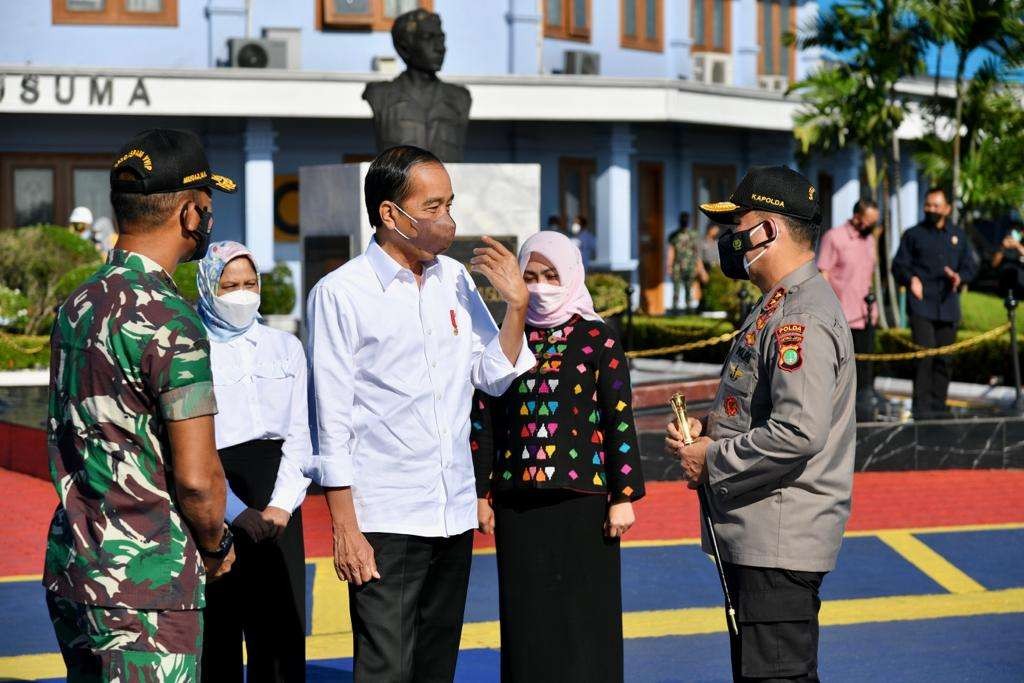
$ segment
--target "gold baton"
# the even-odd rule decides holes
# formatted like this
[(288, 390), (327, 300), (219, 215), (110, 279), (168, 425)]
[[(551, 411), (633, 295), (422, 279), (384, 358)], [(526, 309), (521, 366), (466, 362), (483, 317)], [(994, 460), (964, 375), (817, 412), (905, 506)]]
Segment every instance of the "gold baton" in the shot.
[(685, 396), (681, 393), (676, 393), (670, 398), (670, 403), (682, 433), (684, 444), (687, 445), (693, 444), (694, 440), (691, 435), (686, 412), (686, 401)]

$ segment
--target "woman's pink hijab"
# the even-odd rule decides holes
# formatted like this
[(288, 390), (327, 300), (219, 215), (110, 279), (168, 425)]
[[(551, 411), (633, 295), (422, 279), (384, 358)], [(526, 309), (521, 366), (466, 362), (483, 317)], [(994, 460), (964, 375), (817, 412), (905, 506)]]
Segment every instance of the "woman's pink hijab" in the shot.
[(531, 303), (527, 313), (527, 323), (540, 328), (552, 328), (564, 323), (577, 314), (587, 320), (602, 320), (595, 311), (592, 298), (585, 284), (585, 274), (580, 249), (565, 235), (555, 231), (541, 231), (527, 239), (522, 246), (519, 257), (520, 270), (524, 273), (532, 253), (537, 253), (548, 259), (554, 266), (558, 273), (563, 295), (559, 306), (548, 312), (542, 313), (533, 305), (534, 299), (531, 295)]

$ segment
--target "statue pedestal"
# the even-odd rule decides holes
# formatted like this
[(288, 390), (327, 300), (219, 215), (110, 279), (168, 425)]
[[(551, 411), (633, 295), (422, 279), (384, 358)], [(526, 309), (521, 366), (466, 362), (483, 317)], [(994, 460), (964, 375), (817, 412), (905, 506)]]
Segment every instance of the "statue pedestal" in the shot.
[[(540, 184), (541, 170), (539, 164), (481, 164), (454, 163), (445, 165), (451, 177), (455, 197), (452, 214), (457, 226), (455, 242), (446, 254), (468, 266), (473, 248), (480, 245), (479, 236), (488, 235), (502, 242), (515, 253), (526, 238), (540, 230)], [(363, 190), (365, 177), (370, 163), (300, 167), (300, 239), (304, 272), (303, 300), (319, 279), (348, 260), (362, 253), (375, 232), (368, 219)], [(503, 311), (489, 300), (494, 298), (482, 278), (475, 278), (498, 320)]]

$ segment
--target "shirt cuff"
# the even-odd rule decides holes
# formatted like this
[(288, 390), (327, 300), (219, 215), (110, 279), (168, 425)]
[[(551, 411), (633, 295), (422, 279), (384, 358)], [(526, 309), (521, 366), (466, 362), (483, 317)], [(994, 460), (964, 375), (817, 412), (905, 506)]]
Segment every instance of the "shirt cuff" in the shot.
[(314, 456), (310, 458), (310, 471), (306, 474), (323, 487), (347, 487), (353, 485), (353, 471), (350, 454), (337, 456)]
[(237, 517), (249, 507), (238, 498), (230, 488), (228, 488), (226, 502), (225, 521), (232, 524)]
[(159, 401), (162, 417), (168, 421), (179, 421), (207, 415), (215, 415), (218, 411), (212, 381), (203, 381), (171, 389), (160, 394)]
[(481, 383), (478, 388), (493, 396), (498, 396), (502, 395), (514, 379), (526, 373), (536, 365), (536, 358), (529, 348), (525, 334), (522, 337), (521, 348), (515, 364), (510, 363), (501, 345), (500, 334), (496, 334), (486, 346), (479, 360), (479, 371), (478, 378)]
[(705, 468), (707, 472), (709, 488), (718, 496), (725, 498), (729, 495), (729, 489), (728, 485), (724, 483), (728, 478), (726, 475), (715, 467), (715, 462), (720, 452), (721, 446), (721, 441), (714, 441), (706, 448), (706, 455)]

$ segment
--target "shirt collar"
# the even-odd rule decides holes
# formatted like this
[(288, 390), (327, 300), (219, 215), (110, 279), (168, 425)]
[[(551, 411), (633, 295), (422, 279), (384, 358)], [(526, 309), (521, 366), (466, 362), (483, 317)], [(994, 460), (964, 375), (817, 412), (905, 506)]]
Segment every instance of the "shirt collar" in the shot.
[(177, 287), (172, 277), (154, 260), (142, 254), (121, 249), (112, 249), (108, 256), (107, 263), (110, 265), (157, 276), (162, 281), (176, 292)]
[(800, 266), (782, 279), (772, 290), (781, 287), (788, 291), (808, 280), (819, 272), (815, 262), (813, 259)]
[[(383, 289), (387, 289), (390, 284), (403, 271), (412, 275), (410, 270), (402, 266), (380, 247), (375, 238), (372, 238), (365, 252), (365, 256), (369, 262)], [(435, 275), (439, 278), (441, 271), (439, 258), (424, 267), (424, 276)]]

